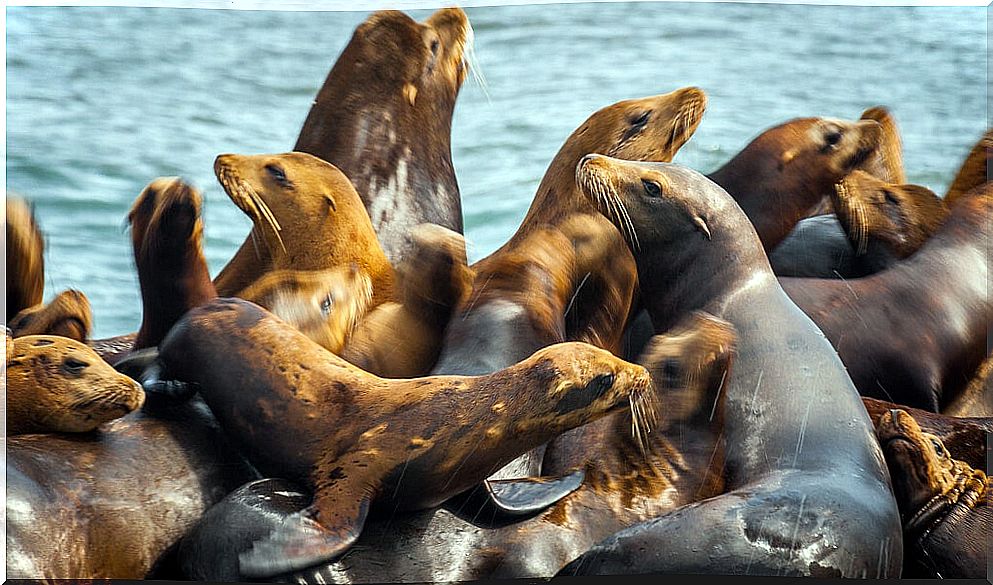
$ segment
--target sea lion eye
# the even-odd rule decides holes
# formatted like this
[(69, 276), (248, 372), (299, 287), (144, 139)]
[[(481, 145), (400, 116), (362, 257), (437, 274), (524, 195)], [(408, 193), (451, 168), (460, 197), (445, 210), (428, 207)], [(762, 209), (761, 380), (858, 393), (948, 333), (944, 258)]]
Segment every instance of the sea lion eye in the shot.
[(642, 127), (646, 125), (650, 117), (651, 111), (645, 111), (639, 115), (631, 121), (631, 125), (635, 127)]
[(290, 183), (283, 170), (278, 166), (274, 164), (269, 164), (264, 167), (267, 172), (275, 181), (284, 186), (289, 186)]
[(886, 202), (892, 205), (898, 205), (898, 201), (896, 197), (888, 190), (884, 190), (884, 194)]
[(833, 148), (837, 146), (841, 139), (842, 135), (840, 131), (835, 130), (825, 135), (826, 147)]
[(931, 443), (936, 455), (940, 458), (944, 456), (944, 449), (941, 443), (936, 439), (932, 438)]
[(598, 394), (598, 395), (603, 393), (610, 389), (614, 383), (615, 379), (615, 375), (611, 373), (609, 374), (602, 374), (597, 376), (589, 383), (588, 388)]
[(679, 360), (672, 358), (668, 358), (663, 365), (662, 375), (666, 385), (673, 386), (678, 384), (682, 375), (682, 369)]
[(432, 54), (436, 56), (440, 47), (440, 41), (436, 39), (431, 42), (430, 49), (432, 53)]
[(330, 292), (321, 303), (321, 310), (322, 314), (326, 316), (330, 315), (333, 304), (333, 296)]
[(68, 373), (74, 375), (78, 375), (90, 365), (87, 363), (70, 357), (63, 360), (63, 369)]
[(646, 195), (650, 197), (661, 197), (661, 186), (656, 182), (643, 179), (642, 180), (643, 185)]

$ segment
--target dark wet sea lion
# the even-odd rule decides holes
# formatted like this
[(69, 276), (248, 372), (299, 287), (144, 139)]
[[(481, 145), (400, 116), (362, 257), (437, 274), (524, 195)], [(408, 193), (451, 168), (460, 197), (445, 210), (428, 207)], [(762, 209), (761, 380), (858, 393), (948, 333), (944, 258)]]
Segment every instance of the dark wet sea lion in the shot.
[(948, 206), (952, 206), (966, 193), (990, 180), (990, 160), (993, 153), (993, 128), (986, 131), (967, 156), (948, 189), (944, 197), (944, 201)]
[(714, 469), (726, 479), (725, 491), (717, 496), (686, 505), (606, 539), (561, 570), (560, 575), (641, 573), (857, 576), (891, 577), (899, 575), (903, 555), (898, 511), (889, 486), (889, 477), (868, 416), (840, 359), (811, 320), (788, 299), (774, 277), (755, 229), (727, 192), (695, 171), (674, 164), (629, 162), (591, 154), (577, 168), (577, 180), (587, 195), (616, 223), (629, 216), (642, 247), (636, 255), (643, 300), (659, 332), (690, 311), (702, 309), (730, 322), (736, 330), (736, 357), (724, 396), (722, 446), (725, 460)]
[(6, 574), (8, 579), (82, 579), (99, 578), (144, 579), (162, 560), (166, 553), (211, 505), (256, 475), (231, 448), (201, 401), (192, 401), (151, 414), (148, 401), (142, 409), (106, 424), (93, 433), (77, 435), (46, 434), (9, 437), (6, 444)]
[(728, 162), (707, 176), (732, 196), (754, 225), (766, 251), (772, 250), (784, 239), (801, 219), (811, 214), (830, 198), (834, 185), (854, 169), (858, 168), (877, 152), (882, 135), (880, 124), (873, 120), (847, 121), (828, 118), (797, 118), (764, 131)]
[(24, 309), (34, 306), (42, 302), (44, 291), (44, 239), (36, 220), (33, 210), (25, 200), (8, 192), (5, 205), (6, 259), (6, 295), (5, 322)]
[(319, 271), (277, 270), (268, 273), (240, 293), (240, 297), (253, 302), (269, 310), (276, 316), (290, 324), (329, 351), (339, 354), (354, 331), (358, 322), (365, 317), (372, 294), (372, 280), (355, 265)]
[(468, 268), (463, 235), (435, 224), (423, 224), (413, 229), (410, 246), (404, 258), (397, 266), (397, 301), (383, 303), (362, 319), (339, 355), (367, 372), (386, 378), (410, 378), (428, 375), (437, 361), (445, 330), (455, 309), (468, 296), (472, 280), (472, 271)]
[(465, 12), (458, 8), (444, 8), (420, 24), (399, 11), (377, 11), (359, 26), (329, 73), (303, 125), (294, 150), (313, 154), (337, 166), (353, 183), (366, 208), (387, 258), (395, 265), (405, 257), (412, 228), (422, 223), (434, 223), (462, 234), (463, 221), (459, 189), (451, 158), (451, 120), (457, 96), (468, 71), (467, 51), (471, 51), (472, 30)]
[(92, 313), (89, 301), (81, 291), (70, 289), (60, 293), (47, 305), (40, 304), (23, 310), (13, 317), (7, 324), (15, 338), (30, 335), (55, 335), (84, 342), (89, 338), (92, 327)]
[(134, 380), (116, 371), (88, 347), (79, 341), (53, 335), (31, 335), (8, 340), (5, 380), (6, 398), (6, 427), (8, 436), (32, 433), (81, 433), (91, 431), (106, 422), (123, 416), (140, 407), (144, 401), (144, 391)]
[(881, 271), (916, 252), (946, 219), (948, 212), (944, 202), (927, 188), (915, 185), (889, 184), (861, 170), (855, 170), (836, 185), (831, 201), (836, 213), (803, 220), (785, 241), (769, 254), (770, 263), (778, 276), (816, 278), (858, 278)]
[(862, 401), (869, 415), (877, 429), (881, 417), (892, 410), (899, 409), (911, 415), (924, 432), (937, 436), (955, 459), (962, 461), (975, 468), (987, 468), (987, 454), (988, 434), (993, 432), (993, 417), (986, 416), (970, 417), (961, 417), (902, 406), (891, 402), (871, 398), (863, 397)]
[[(239, 299), (218, 299), (186, 314), (159, 348), (164, 370), (180, 381), (194, 384), (225, 430), (261, 472), (303, 483), (315, 495), (311, 506), (283, 522), (280, 527), (240, 556), (240, 571), (248, 577), (264, 577), (308, 567), (343, 554), (360, 534), (370, 508), (388, 511), (429, 509), (473, 486), (516, 456), (564, 431), (600, 417), (630, 402), (636, 405), (651, 397), (652, 387), (646, 370), (584, 343), (561, 344), (540, 351), (523, 362), (484, 377), (444, 376), (391, 381), (368, 374), (325, 350), (257, 305)], [(280, 428), (278, 435), (261, 429)]]
[(252, 233), (232, 259), (214, 279), (218, 294), (225, 297), (237, 295), (269, 271), (283, 269), (314, 271), (356, 265), (371, 278), (373, 291), (370, 309), (393, 297), (393, 269), (383, 252), (361, 200), (347, 177), (333, 165), (306, 153), (293, 152), (277, 155), (219, 155), (214, 162), (215, 173), (230, 199), (253, 220)]
[(893, 410), (883, 415), (878, 424), (877, 433), (886, 457), (904, 527), (905, 559), (904, 576), (910, 578), (983, 578), (989, 575), (989, 536), (993, 530), (993, 509), (990, 504), (990, 485), (986, 473), (952, 457), (938, 437), (922, 431), (912, 416), (901, 410)]
[(915, 254), (886, 270), (864, 278), (846, 281), (822, 279), (780, 279), (783, 287), (795, 303), (809, 315), (836, 348), (860, 394), (937, 412), (954, 401), (967, 385), (986, 355), (988, 327), (993, 317), (993, 302), (988, 293), (989, 258), (987, 246), (993, 231), (993, 185), (988, 184), (969, 193), (952, 208), (946, 222)]
[[(494, 525), (488, 513), (466, 504), (461, 508), (448, 507), (370, 519), (355, 545), (343, 559), (279, 579), (310, 582), (445, 582), (477, 579), (547, 577), (605, 535), (690, 500), (706, 497), (719, 488), (720, 477), (706, 475), (720, 425), (719, 416), (712, 417), (714, 401), (719, 400), (722, 381), (733, 354), (733, 333), (728, 324), (699, 313), (650, 343), (651, 351), (642, 358), (660, 394), (659, 423), (641, 444), (632, 430), (632, 412), (626, 409), (579, 428), (590, 429), (589, 452), (582, 454), (586, 474), (581, 487), (539, 515), (515, 523)], [(283, 481), (264, 480), (244, 486), (208, 512), (179, 547), (186, 577), (216, 581), (239, 581), (237, 557), (257, 537), (268, 533), (286, 517), (305, 507), (310, 499), (294, 494), (305, 490)]]

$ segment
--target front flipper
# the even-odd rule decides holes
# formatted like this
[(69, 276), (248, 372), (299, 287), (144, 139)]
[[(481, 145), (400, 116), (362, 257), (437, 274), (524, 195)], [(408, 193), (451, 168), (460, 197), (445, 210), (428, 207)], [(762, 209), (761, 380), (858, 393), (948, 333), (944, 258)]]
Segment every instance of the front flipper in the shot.
[(160, 361), (156, 360), (149, 364), (137, 378), (146, 393), (146, 403), (153, 404), (163, 404), (171, 402), (189, 400), (198, 390), (198, 385), (181, 381), (168, 379), (168, 375), (164, 374), (164, 367)]
[(512, 479), (486, 480), (478, 487), (458, 497), (460, 501), (452, 512), (461, 516), (467, 516), (470, 521), (476, 522), (481, 519), (489, 520), (495, 524), (515, 522), (535, 515), (545, 510), (570, 494), (581, 486), (585, 478), (585, 473), (581, 468), (561, 476)]

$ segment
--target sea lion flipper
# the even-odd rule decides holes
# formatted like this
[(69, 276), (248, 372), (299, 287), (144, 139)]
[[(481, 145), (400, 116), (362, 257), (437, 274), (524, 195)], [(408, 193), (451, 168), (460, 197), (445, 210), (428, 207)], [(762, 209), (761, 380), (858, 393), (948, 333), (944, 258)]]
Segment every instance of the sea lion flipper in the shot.
[(484, 480), (483, 484), (488, 502), (497, 515), (513, 518), (524, 517), (538, 513), (551, 506), (580, 487), (585, 477), (585, 473), (582, 468), (562, 476), (495, 480)]
[(318, 492), (311, 506), (286, 517), (277, 528), (266, 537), (255, 542), (250, 549), (239, 555), (239, 570), (245, 578), (265, 578), (301, 570), (331, 561), (346, 551), (358, 537), (364, 524), (368, 511), (370, 500), (368, 495), (352, 500), (325, 498)]

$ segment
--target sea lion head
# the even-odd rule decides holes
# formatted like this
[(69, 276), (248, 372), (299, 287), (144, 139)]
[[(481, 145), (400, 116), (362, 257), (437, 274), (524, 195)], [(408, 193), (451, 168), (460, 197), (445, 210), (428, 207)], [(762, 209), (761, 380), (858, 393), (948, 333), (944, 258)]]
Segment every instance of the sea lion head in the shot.
[(77, 341), (56, 336), (25, 336), (12, 341), (13, 350), (8, 349), (7, 372), (7, 392), (8, 434), (38, 432), (87, 432), (106, 422), (120, 417), (140, 407), (144, 401), (144, 392), (138, 383), (115, 370), (87, 346)]
[(43, 301), (44, 283), (44, 239), (35, 217), (34, 210), (24, 199), (8, 193), (5, 206), (6, 255), (6, 278), (7, 294), (5, 320), (9, 320), (14, 315), (24, 309), (37, 305)]
[[(905, 519), (919, 511), (935, 497), (942, 496), (955, 499), (968, 480), (976, 478), (976, 471), (963, 462), (953, 459), (939, 437), (923, 431), (914, 418), (904, 410), (894, 409), (883, 414), (877, 423), (876, 432), (888, 465), (895, 496)], [(980, 481), (986, 481), (984, 473)]]
[(81, 291), (70, 289), (60, 293), (47, 305), (36, 305), (23, 310), (11, 319), (8, 326), (16, 338), (31, 335), (55, 335), (83, 342), (90, 336), (92, 325), (92, 311), (87, 297)]
[(265, 308), (332, 353), (340, 353), (359, 320), (366, 314), (372, 297), (372, 285), (369, 276), (356, 265), (321, 271), (278, 270), (271, 272), (243, 291), (241, 298), (251, 301)]
[(880, 145), (861, 167), (865, 171), (876, 177), (889, 183), (901, 184), (906, 182), (903, 164), (902, 143), (898, 127), (895, 118), (889, 109), (883, 106), (873, 106), (864, 111), (860, 117), (861, 120), (873, 120), (880, 124), (881, 137)]
[(528, 421), (521, 421), (521, 425), (537, 424), (566, 431), (628, 405), (641, 419), (657, 417), (657, 397), (650, 375), (644, 367), (624, 361), (607, 351), (582, 342), (563, 342), (541, 349), (520, 364), (529, 380), (521, 387), (542, 388), (544, 393), (534, 396), (531, 401), (532, 413)]
[(178, 177), (156, 178), (144, 188), (132, 205), (127, 216), (130, 225), (136, 264), (140, 271), (147, 265), (150, 270), (161, 270), (161, 264), (173, 265), (185, 262), (186, 252), (190, 248), (202, 250), (203, 226), (201, 216), (202, 196), (198, 190)]
[(951, 207), (965, 194), (989, 181), (991, 177), (988, 172), (993, 156), (993, 128), (988, 128), (974, 146), (960, 167), (946, 193), (944, 199), (947, 206)]
[(695, 311), (664, 334), (652, 336), (637, 361), (648, 369), (656, 387), (666, 401), (665, 420), (667, 424), (685, 420), (706, 409), (705, 415), (718, 417), (721, 409), (717, 408), (717, 402), (722, 396), (721, 390), (728, 377), (734, 354), (735, 332), (733, 325), (722, 319), (701, 311)]
[(860, 169), (851, 173), (835, 186), (835, 193), (832, 199), (838, 217), (857, 253), (864, 254), (870, 242), (877, 241), (896, 257), (905, 258), (918, 250), (930, 236), (936, 232), (947, 216), (947, 210), (942, 200), (932, 191), (924, 187), (909, 184), (901, 185), (887, 183)]

